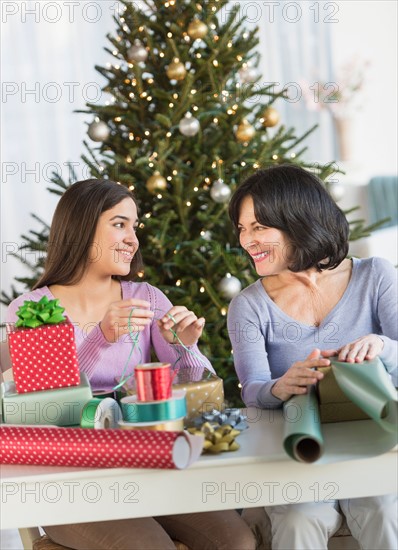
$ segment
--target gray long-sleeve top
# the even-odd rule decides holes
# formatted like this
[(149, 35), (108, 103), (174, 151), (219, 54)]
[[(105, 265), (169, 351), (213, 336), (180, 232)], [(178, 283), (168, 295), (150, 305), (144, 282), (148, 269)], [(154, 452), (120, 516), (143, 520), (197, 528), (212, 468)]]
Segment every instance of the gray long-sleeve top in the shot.
[(278, 408), (283, 402), (271, 394), (271, 388), (279, 377), (283, 375), (295, 361), (304, 360), (314, 348), (327, 349), (338, 349), (360, 337), (373, 333), (381, 336), (384, 343), (384, 348), (379, 356), (386, 368), (392, 375), (393, 382), (397, 385), (398, 362), (398, 321), (397, 270), (386, 260), (376, 257), (367, 259), (353, 259), (353, 269), (350, 281), (343, 296), (318, 327), (311, 326), (298, 322), (283, 312), (269, 297), (260, 279), (245, 289), (231, 301), (228, 313), (228, 329), (233, 349), (235, 368), (242, 387), (242, 397), (247, 406), (256, 406), (262, 408)]

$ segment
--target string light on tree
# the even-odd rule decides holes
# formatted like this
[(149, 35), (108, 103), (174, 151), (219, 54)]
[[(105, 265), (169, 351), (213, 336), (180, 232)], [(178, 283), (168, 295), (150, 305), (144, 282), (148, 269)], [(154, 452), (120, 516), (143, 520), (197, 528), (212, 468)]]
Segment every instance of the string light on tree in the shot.
[(262, 120), (263, 126), (268, 127), (273, 127), (277, 125), (279, 121), (280, 117), (280, 116), (277, 110), (273, 107), (267, 107), (263, 114)]
[(110, 130), (108, 126), (105, 122), (100, 120), (97, 118), (89, 125), (87, 133), (89, 137), (94, 141), (98, 142), (102, 142), (107, 140), (110, 134)]
[(210, 190), (210, 195), (214, 202), (219, 203), (227, 203), (231, 195), (231, 189), (225, 183), (223, 179), (219, 178), (219, 179), (215, 180)]
[(246, 120), (248, 119), (243, 119), (241, 123), (239, 125), (235, 133), (235, 135), (238, 141), (244, 143), (250, 141), (254, 136), (256, 132), (254, 127)]
[(258, 74), (256, 69), (246, 62), (239, 71), (238, 73), (241, 81), (244, 83), (251, 83), (256, 81), (258, 77)]
[(212, 235), (211, 231), (207, 230), (202, 230), (200, 234), (203, 240), (210, 242), (212, 239)]
[(238, 278), (235, 277), (228, 273), (221, 280), (218, 286), (218, 288), (221, 293), (225, 298), (230, 299), (236, 296), (240, 292), (242, 287), (241, 283)]
[(179, 124), (179, 129), (181, 133), (185, 136), (189, 137), (194, 136), (198, 133), (200, 129), (200, 125), (199, 120), (192, 116), (192, 114), (188, 112), (181, 120)]
[(165, 178), (161, 175), (159, 171), (155, 171), (153, 175), (147, 180), (146, 185), (147, 188), (150, 193), (155, 194), (160, 191), (165, 190), (167, 187), (167, 183)]
[(204, 22), (197, 18), (195, 18), (189, 25), (187, 30), (188, 36), (194, 40), (203, 38), (207, 35), (208, 31), (208, 27)]
[(179, 81), (184, 80), (185, 77), (187, 72), (185, 67), (183, 63), (177, 58), (174, 58), (172, 62), (167, 68), (166, 72), (169, 79), (171, 80), (175, 80)]

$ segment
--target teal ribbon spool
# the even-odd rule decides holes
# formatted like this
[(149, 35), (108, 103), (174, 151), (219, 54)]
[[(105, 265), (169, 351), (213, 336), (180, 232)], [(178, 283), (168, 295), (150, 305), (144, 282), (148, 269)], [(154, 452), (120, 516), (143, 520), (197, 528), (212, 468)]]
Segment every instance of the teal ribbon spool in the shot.
[(120, 404), (124, 421), (133, 423), (142, 422), (159, 422), (175, 420), (186, 416), (187, 412), (185, 395), (184, 391), (176, 390), (172, 392), (172, 398), (167, 400), (148, 402), (141, 402), (137, 401), (137, 396), (128, 396), (121, 399)]

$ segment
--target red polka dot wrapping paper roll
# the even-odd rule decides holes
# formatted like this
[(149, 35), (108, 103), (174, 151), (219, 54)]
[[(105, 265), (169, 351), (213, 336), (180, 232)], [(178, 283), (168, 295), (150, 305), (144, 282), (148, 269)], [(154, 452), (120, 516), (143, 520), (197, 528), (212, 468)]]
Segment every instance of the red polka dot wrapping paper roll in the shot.
[(0, 427), (0, 464), (8, 464), (77, 467), (100, 468), (114, 468), (125, 467), (138, 468), (183, 469), (199, 458), (202, 450), (203, 438), (180, 432), (91, 429), (26, 426), (4, 426)]
[(21, 328), (8, 331), (8, 339), (11, 358), (14, 382), (18, 393), (24, 393), (64, 387), (75, 386), (80, 383), (80, 374), (78, 364), (73, 323), (66, 322), (54, 325), (45, 325), (35, 328)]

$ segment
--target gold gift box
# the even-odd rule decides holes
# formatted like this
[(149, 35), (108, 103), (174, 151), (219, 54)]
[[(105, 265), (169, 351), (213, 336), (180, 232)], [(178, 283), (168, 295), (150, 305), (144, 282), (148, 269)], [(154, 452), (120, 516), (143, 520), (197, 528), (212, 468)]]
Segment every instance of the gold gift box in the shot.
[(318, 382), (317, 387), (319, 403), (319, 408), (320, 418), (322, 423), (327, 423), (349, 421), (369, 419), (369, 416), (361, 410), (358, 406), (351, 402), (341, 389), (336, 380), (331, 367), (324, 367), (316, 369), (324, 374), (324, 378)]
[[(185, 390), (186, 394), (187, 413), (186, 420), (186, 426), (190, 425), (192, 419), (200, 415), (204, 412), (208, 412), (214, 409), (222, 411), (224, 403), (224, 391), (222, 379), (204, 367), (182, 367), (178, 369), (173, 379), (173, 390)], [(136, 392), (133, 376), (122, 386), (122, 391), (128, 395), (134, 395)]]
[(186, 420), (188, 425), (192, 419), (200, 415), (205, 412), (209, 412), (214, 409), (222, 411), (224, 403), (224, 391), (222, 379), (217, 376), (204, 367), (187, 367), (179, 370), (173, 381), (173, 389), (181, 389), (186, 391), (187, 413)]

